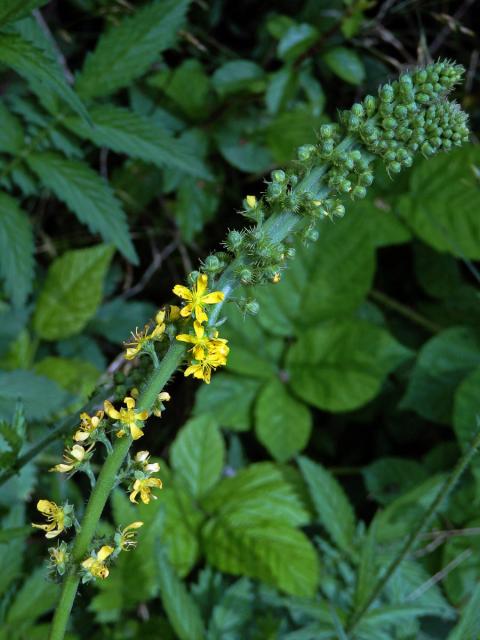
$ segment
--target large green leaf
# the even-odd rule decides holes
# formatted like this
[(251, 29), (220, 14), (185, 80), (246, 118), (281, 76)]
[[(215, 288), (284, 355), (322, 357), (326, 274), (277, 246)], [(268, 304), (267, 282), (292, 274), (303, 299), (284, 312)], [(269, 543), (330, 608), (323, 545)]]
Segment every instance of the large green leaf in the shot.
[(74, 212), (80, 221), (87, 225), (93, 233), (100, 233), (105, 241), (114, 244), (132, 263), (137, 263), (138, 259), (129, 234), (126, 217), (119, 202), (107, 182), (85, 163), (79, 160), (66, 158), (54, 152), (43, 152), (29, 155), (27, 160), (29, 165), (47, 187)]
[(193, 496), (197, 498), (202, 496), (216, 483), (220, 476), (224, 465), (225, 451), (224, 442), (215, 420), (208, 416), (200, 416), (189, 421), (179, 432), (171, 449), (171, 465), (188, 488)]
[(154, 120), (124, 108), (113, 105), (98, 105), (91, 108), (90, 114), (93, 128), (78, 118), (72, 117), (65, 119), (64, 123), (79, 136), (87, 138), (100, 147), (106, 147), (120, 153), (152, 163), (160, 167), (175, 167), (189, 174), (209, 179), (210, 175), (205, 166), (183, 141), (174, 138)]
[(448, 636), (447, 640), (474, 640), (480, 636), (480, 618), (479, 614), (480, 604), (480, 584), (477, 583), (466, 606), (463, 610), (459, 622)]
[(200, 612), (194, 600), (187, 590), (186, 586), (175, 574), (164, 552), (159, 548), (156, 555), (156, 564), (160, 589), (160, 593), (163, 605), (166, 611), (170, 622), (180, 640), (204, 640), (205, 636), (205, 632)]
[(17, 371), (0, 373), (0, 419), (9, 420), (13, 416), (17, 402), (21, 401), (27, 419), (42, 420), (52, 415), (71, 401), (72, 396), (50, 379), (36, 374), (30, 371), (17, 370)]
[(305, 328), (317, 325), (319, 321), (328, 318), (349, 315), (359, 306), (371, 287), (375, 266), (375, 250), (371, 240), (372, 235), (370, 226), (361, 214), (344, 218), (334, 224), (327, 221), (320, 226), (320, 238), (315, 244), (306, 248), (299, 244), (295, 257), (279, 284), (273, 287), (258, 287), (254, 293), (261, 306), (259, 321), (269, 331), (279, 335), (289, 336), (302, 333)]
[(52, 356), (47, 356), (35, 364), (34, 369), (37, 374), (44, 376), (54, 381), (61, 387), (82, 399), (86, 400), (95, 387), (101, 372), (91, 363), (83, 360), (75, 359), (70, 359)]
[(208, 631), (208, 640), (233, 640), (238, 637), (241, 637), (244, 625), (249, 622), (254, 602), (253, 590), (251, 582), (247, 579), (243, 578), (235, 582), (230, 586), (226, 590), (219, 601), (215, 603), (210, 620)]
[(227, 515), (234, 516), (238, 525), (241, 521), (245, 524), (254, 520), (258, 521), (279, 522), (295, 526), (306, 524), (309, 520), (309, 516), (293, 486), (286, 481), (280, 469), (271, 463), (265, 462), (254, 464), (238, 472), (235, 476), (222, 479), (202, 501), (202, 506), (206, 512), (217, 515), (222, 518)]
[(299, 397), (319, 408), (331, 411), (347, 411), (362, 406), (377, 395), (387, 374), (410, 356), (410, 351), (400, 344), (385, 330), (365, 321), (357, 320), (328, 321), (315, 329), (307, 330), (291, 348), (287, 356), (287, 364), (292, 388)]
[(258, 439), (266, 448), (276, 461), (285, 462), (298, 452), (302, 451), (308, 442), (312, 426), (312, 418), (309, 409), (302, 403), (291, 396), (284, 384), (275, 378), (263, 388), (258, 397), (255, 408), (255, 428)]
[(95, 247), (68, 251), (52, 263), (40, 293), (33, 320), (35, 330), (41, 338), (48, 340), (57, 340), (79, 333), (95, 313), (100, 302), (102, 295), (104, 278), (113, 253), (112, 247), (100, 245)]
[(327, 50), (323, 56), (323, 60), (328, 67), (339, 77), (347, 82), (356, 85), (360, 84), (365, 79), (365, 68), (363, 62), (357, 53), (353, 49), (349, 49), (341, 46), (337, 46)]
[(225, 63), (213, 73), (211, 80), (214, 87), (219, 94), (223, 97), (241, 91), (245, 91), (258, 92), (258, 89), (262, 89), (264, 85), (264, 72), (262, 68), (253, 61), (237, 59)]
[[(470, 447), (474, 436), (480, 427), (480, 407), (479, 400), (480, 378), (480, 368), (476, 368), (463, 380), (456, 390), (454, 400), (453, 423), (454, 429), (459, 443), (463, 451), (467, 451)], [(473, 461), (474, 465), (478, 466), (480, 463), (477, 456)]]
[(416, 165), (411, 176), (409, 194), (402, 197), (399, 202), (399, 209), (406, 222), (423, 241), (442, 252), (448, 252), (460, 258), (480, 259), (480, 221), (478, 215), (480, 204), (480, 191), (474, 167), (480, 165), (480, 148), (476, 145), (466, 145), (447, 154), (439, 154), (433, 158)]
[(425, 418), (436, 422), (447, 423), (451, 421), (455, 391), (462, 380), (474, 369), (480, 365), (480, 342), (474, 331), (463, 327), (455, 327), (446, 330), (430, 339), (420, 350), (413, 372), (409, 379), (407, 390), (401, 404), (403, 408), (413, 409), (420, 415)]
[(352, 543), (355, 531), (355, 514), (350, 502), (343, 489), (337, 481), (325, 468), (305, 457), (299, 457), (299, 465), (310, 492), (311, 497), (320, 521), (330, 535), (334, 543), (349, 554), (352, 549)]
[(88, 121), (88, 114), (80, 99), (67, 83), (60, 69), (43, 50), (35, 46), (17, 33), (9, 33), (1, 32), (0, 37), (0, 62), (12, 68), (19, 74), (32, 82), (32, 89), (36, 90), (43, 85), (57, 95), (76, 112)]
[(24, 142), (24, 135), (22, 126), (20, 120), (7, 109), (1, 101), (0, 103), (0, 151), (15, 154), (19, 153)]
[(0, 193), (0, 274), (5, 284), (5, 290), (15, 306), (23, 305), (31, 289), (34, 267), (34, 242), (32, 230), (27, 214), (20, 208), (16, 200), (4, 193)]
[(88, 54), (83, 69), (78, 77), (76, 85), (80, 95), (86, 98), (91, 98), (109, 95), (121, 88), (127, 86), (136, 78), (140, 77), (158, 57), (160, 53), (174, 44), (177, 32), (183, 23), (190, 0), (155, 0), (136, 10), (135, 14), (123, 20), (119, 25), (112, 27), (101, 36), (94, 51)]
[(35, 9), (47, 3), (50, 0), (2, 0), (0, 7), (0, 24), (2, 25), (17, 20), (26, 15)]
[(6, 623), (13, 630), (23, 626), (25, 627), (31, 624), (38, 618), (50, 611), (55, 606), (59, 593), (59, 586), (53, 583), (47, 581), (46, 571), (43, 567), (39, 567), (28, 577), (17, 594), (7, 614)]
[(300, 596), (313, 596), (317, 588), (319, 577), (318, 560), (316, 550), (305, 534), (281, 522), (259, 522), (255, 520), (237, 520), (235, 513), (211, 519), (203, 529), (203, 545), (209, 563), (225, 572), (257, 578), (288, 593)]

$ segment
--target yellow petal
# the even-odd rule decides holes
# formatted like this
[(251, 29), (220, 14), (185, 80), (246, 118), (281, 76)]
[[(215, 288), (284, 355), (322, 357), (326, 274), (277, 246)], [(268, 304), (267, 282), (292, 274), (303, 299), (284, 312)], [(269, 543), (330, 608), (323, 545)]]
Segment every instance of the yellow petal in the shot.
[(217, 292), (212, 292), (203, 297), (202, 298), (202, 302), (206, 304), (215, 304), (220, 302), (224, 300), (224, 293), (220, 291), (215, 291)]
[(50, 472), (53, 472), (66, 473), (72, 470), (74, 466), (73, 464), (68, 464), (60, 463), (49, 469)]
[(107, 558), (113, 553), (114, 549), (113, 547), (106, 545), (101, 547), (97, 554), (97, 559), (103, 562), (106, 558)]
[(198, 369), (199, 365), (191, 365), (185, 370), (184, 375), (186, 377), (193, 374), (194, 375), (196, 370)]
[(253, 208), (256, 206), (257, 200), (255, 196), (253, 195), (247, 195), (246, 198), (247, 205), (251, 208)]
[(133, 490), (129, 497), (129, 498), (132, 503), (137, 503), (137, 500), (135, 499), (139, 492), (138, 490)]
[(196, 345), (193, 349), (193, 354), (195, 359), (198, 360), (203, 360), (205, 357), (205, 351), (203, 346), (201, 345)]
[(31, 525), (32, 527), (40, 529), (44, 531), (48, 531), (52, 529), (55, 526), (52, 524), (41, 524), (31, 523)]
[(57, 510), (57, 505), (53, 502), (44, 499), (37, 501), (37, 508), (41, 513), (50, 514), (55, 511)]
[(200, 322), (196, 321), (194, 323), (194, 329), (196, 337), (199, 339), (203, 338), (205, 332), (204, 328)]
[(126, 406), (127, 406), (128, 410), (134, 409), (136, 404), (134, 398), (130, 397), (131, 396), (126, 396), (123, 401)]
[(165, 310), (162, 310), (158, 311), (155, 317), (155, 322), (159, 325), (163, 324), (165, 319), (165, 314), (166, 316)]
[(180, 314), (183, 317), (187, 317), (191, 314), (193, 309), (193, 305), (190, 303), (186, 305), (181, 309)]
[(136, 357), (140, 350), (140, 346), (138, 345), (135, 347), (131, 347), (126, 349), (124, 356), (126, 360), (132, 360)]
[(208, 284), (208, 276), (205, 274), (200, 274), (197, 279), (196, 287), (198, 296), (202, 296), (202, 294), (206, 291)]
[(75, 445), (71, 448), (70, 453), (74, 458), (80, 462), (81, 461), (82, 461), (85, 456), (85, 450), (83, 446), (79, 445)]
[(46, 535), (45, 537), (49, 539), (56, 537), (63, 531), (59, 529), (57, 530), (49, 531)]
[(174, 321), (178, 319), (180, 315), (180, 309), (178, 306), (174, 305), (170, 305), (169, 317), (170, 321)]
[(192, 293), (187, 287), (180, 285), (175, 285), (173, 289), (173, 293), (179, 297), (185, 300), (192, 300)]
[(163, 402), (170, 401), (171, 397), (169, 393), (167, 392), (161, 392), (158, 397), (159, 400)]
[(149, 487), (160, 488), (160, 490), (163, 486), (163, 485), (162, 481), (158, 478), (150, 478), (146, 481)]
[(124, 533), (129, 530), (135, 529), (135, 530), (143, 526), (145, 524), (141, 521), (136, 521), (125, 527), (125, 529), (123, 531)]
[(188, 334), (180, 334), (176, 336), (176, 340), (183, 342), (191, 343), (195, 343), (195, 337)]
[(208, 319), (208, 317), (201, 305), (196, 305), (195, 308), (195, 316), (196, 320), (200, 323), (206, 322)]
[(110, 401), (106, 400), (104, 402), (104, 408), (107, 415), (111, 418), (115, 420), (117, 420), (120, 418), (120, 414), (114, 407)]
[(136, 419), (143, 421), (144, 421), (148, 418), (149, 414), (149, 412), (145, 410), (144, 410), (136, 413)]
[(132, 424), (130, 427), (131, 435), (134, 441), (138, 439), (144, 435), (144, 433), (140, 428), (135, 425)]
[(125, 430), (121, 429), (123, 430), (121, 430), (116, 433), (116, 437), (119, 438), (121, 438), (125, 436)]
[(165, 324), (157, 324), (152, 332), (150, 337), (153, 338), (157, 338), (164, 334), (165, 328)]
[(78, 430), (74, 435), (74, 440), (78, 442), (82, 442), (88, 439), (89, 437), (89, 433), (85, 431)]

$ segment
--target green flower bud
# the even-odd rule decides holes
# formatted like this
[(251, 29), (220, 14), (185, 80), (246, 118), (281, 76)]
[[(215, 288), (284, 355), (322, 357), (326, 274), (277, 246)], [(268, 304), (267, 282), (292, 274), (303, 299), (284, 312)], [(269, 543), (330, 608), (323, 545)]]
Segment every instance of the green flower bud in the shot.
[(311, 228), (307, 228), (309, 229), (306, 229), (303, 235), (304, 239), (304, 241), (316, 242), (319, 238), (319, 234), (318, 230)]
[(394, 91), (392, 86), (387, 84), (387, 85), (382, 86), (379, 91), (379, 95), (382, 102), (383, 103), (389, 103), (393, 101), (394, 97)]
[(289, 247), (286, 251), (286, 257), (289, 259), (291, 259), (295, 257), (296, 252), (295, 248), (291, 247)]
[(368, 117), (372, 117), (376, 111), (377, 103), (376, 99), (372, 96), (371, 95), (367, 95), (364, 99), (363, 103), (364, 103), (365, 110)]
[(340, 204), (337, 204), (333, 209), (332, 214), (340, 218), (344, 216), (346, 211), (344, 205)]
[(351, 114), (360, 119), (364, 117), (364, 109), (361, 103), (354, 103), (351, 109)]
[(306, 144), (298, 148), (297, 152), (297, 156), (300, 161), (305, 161), (309, 160), (314, 153), (315, 151), (315, 146), (311, 144)]
[(192, 285), (196, 283), (198, 278), (200, 274), (200, 272), (195, 270), (189, 273), (187, 278), (190, 284)]
[(212, 273), (215, 273), (220, 270), (221, 266), (222, 266), (220, 261), (216, 255), (209, 255), (205, 260), (203, 266), (205, 271)]
[(327, 156), (327, 157), (331, 155), (335, 147), (334, 141), (332, 140), (325, 140), (321, 145), (321, 153), (323, 157)]
[(368, 187), (369, 186), (373, 183), (374, 179), (373, 172), (369, 171), (361, 174), (360, 173), (359, 180), (359, 184), (362, 186)]
[(244, 308), (246, 313), (247, 313), (252, 316), (256, 316), (259, 313), (260, 307), (259, 303), (255, 300), (250, 300), (248, 301), (247, 301)]
[(334, 125), (330, 124), (324, 124), (320, 126), (319, 134), (321, 138), (321, 139), (325, 141), (333, 137), (334, 135), (335, 129)]
[(240, 280), (243, 285), (248, 285), (252, 284), (253, 280), (253, 273), (250, 269), (246, 268), (243, 268), (240, 272), (239, 277), (240, 275)]
[(271, 176), (273, 181), (279, 183), (284, 183), (286, 179), (286, 175), (284, 171), (282, 170), (276, 170), (272, 171)]
[(276, 199), (280, 197), (283, 193), (283, 189), (282, 185), (276, 182), (269, 184), (267, 190), (267, 196), (271, 199)]
[(384, 118), (382, 122), (383, 127), (387, 129), (393, 129), (397, 126), (397, 122), (395, 118), (391, 117), (387, 117), (389, 118)]
[(291, 174), (289, 178), (289, 182), (292, 187), (296, 186), (298, 184), (298, 180), (299, 180), (298, 176), (294, 174)]
[(387, 171), (390, 173), (399, 173), (401, 170), (401, 165), (399, 162), (395, 161), (388, 163), (387, 167)]
[(242, 244), (243, 240), (243, 235), (240, 231), (233, 230), (228, 233), (227, 238), (226, 244), (228, 249), (234, 252), (238, 250)]
[(360, 185), (358, 185), (353, 188), (352, 194), (352, 198), (356, 198), (361, 199), (365, 198), (367, 194), (367, 191), (365, 187)]

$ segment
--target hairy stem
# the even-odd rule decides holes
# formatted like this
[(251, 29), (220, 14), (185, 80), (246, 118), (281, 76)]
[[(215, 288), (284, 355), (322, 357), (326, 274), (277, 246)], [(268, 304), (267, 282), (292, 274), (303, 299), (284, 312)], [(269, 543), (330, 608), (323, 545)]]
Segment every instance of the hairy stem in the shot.
[(480, 446), (480, 430), (475, 437), (469, 449), (459, 460), (457, 464), (445, 481), (425, 513), (408, 536), (403, 545), (386, 570), (377, 582), (366, 601), (363, 604), (353, 615), (347, 627), (347, 631), (351, 632), (356, 628), (363, 617), (368, 611), (407, 556), (411, 553), (421, 533), (429, 524), (435, 515), (439, 507), (449, 495), (451, 491), (471, 462)]

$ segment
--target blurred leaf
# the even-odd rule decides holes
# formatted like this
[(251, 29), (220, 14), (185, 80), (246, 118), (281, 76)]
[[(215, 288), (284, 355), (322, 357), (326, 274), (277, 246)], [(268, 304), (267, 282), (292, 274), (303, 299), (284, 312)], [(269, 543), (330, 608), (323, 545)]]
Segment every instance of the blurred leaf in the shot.
[(78, 135), (90, 140), (99, 147), (106, 147), (118, 153), (122, 153), (134, 158), (138, 158), (146, 162), (150, 162), (161, 168), (166, 167), (175, 167), (187, 173), (207, 179), (211, 177), (207, 168), (190, 150), (181, 140), (173, 138), (165, 129), (161, 127), (152, 119), (124, 108), (112, 105), (98, 105), (93, 107), (90, 114), (94, 126), (90, 127), (77, 118), (70, 117), (65, 120), (65, 124)]
[(461, 614), (460, 620), (453, 630), (449, 633), (447, 640), (473, 640), (480, 635), (480, 616), (478, 615), (480, 607), (480, 584), (477, 584), (473, 591), (467, 604), (464, 608)]
[(102, 178), (83, 161), (65, 158), (53, 152), (31, 153), (28, 158), (28, 164), (46, 186), (54, 192), (58, 199), (65, 203), (76, 215), (81, 222), (87, 225), (93, 233), (98, 232), (106, 242), (110, 242), (116, 246), (128, 260), (136, 264), (139, 260), (130, 238), (125, 214), (107, 182)]
[(333, 73), (347, 82), (356, 85), (361, 84), (365, 78), (365, 67), (359, 55), (352, 49), (348, 49), (342, 46), (338, 46), (328, 50), (322, 56), (323, 60)]
[(293, 456), (304, 449), (308, 442), (312, 426), (312, 419), (310, 411), (303, 403), (299, 402), (289, 394), (287, 388), (278, 379), (272, 379), (261, 391), (258, 397), (255, 408), (255, 428), (258, 439), (266, 448), (276, 461), (285, 462)]
[(259, 65), (251, 61), (239, 59), (225, 63), (212, 74), (212, 83), (217, 92), (223, 97), (242, 91), (246, 91), (257, 92), (263, 88), (264, 84), (264, 71)]
[(398, 342), (386, 331), (367, 322), (359, 320), (326, 321), (317, 328), (305, 331), (290, 349), (287, 356), (287, 363), (290, 374), (290, 385), (299, 397), (319, 408), (335, 412), (352, 410), (365, 404), (379, 392), (386, 376), (400, 364), (410, 357), (410, 351)]
[(111, 259), (113, 251), (111, 247), (103, 245), (94, 247), (68, 251), (54, 261), (51, 265), (40, 293), (33, 320), (35, 330), (41, 338), (48, 340), (57, 340), (79, 333), (95, 313), (101, 300), (104, 278)]
[(478, 533), (480, 526), (480, 521), (478, 518), (472, 521), (465, 522), (461, 529), (468, 529), (472, 530), (472, 535), (458, 536), (450, 537), (446, 542), (443, 548), (442, 561), (442, 565), (446, 566), (450, 563), (456, 561), (462, 556), (464, 558), (453, 571), (448, 572), (444, 580), (444, 586), (449, 599), (454, 605), (458, 606), (466, 602), (469, 597), (475, 590), (478, 584), (478, 576), (480, 569), (480, 539)]
[(17, 594), (7, 614), (6, 621), (7, 627), (10, 626), (12, 630), (18, 631), (19, 627), (27, 627), (43, 615), (53, 609), (58, 599), (59, 591), (59, 585), (47, 582), (45, 567), (39, 567), (28, 577)]
[[(467, 451), (470, 447), (474, 437), (480, 427), (480, 405), (478, 392), (480, 383), (480, 366), (466, 376), (457, 389), (454, 397), (453, 424), (457, 439), (463, 451)], [(477, 466), (480, 464), (477, 456), (473, 461), (473, 465)]]
[(450, 423), (453, 409), (454, 394), (460, 382), (475, 368), (480, 365), (480, 343), (475, 333), (467, 328), (455, 327), (446, 330), (435, 336), (425, 343), (419, 353), (412, 374), (409, 379), (406, 393), (400, 406), (405, 409), (412, 409), (426, 419), (442, 423)]
[(213, 100), (211, 93), (210, 79), (206, 72), (204, 67), (200, 61), (195, 58), (191, 58), (184, 61), (176, 68), (163, 88), (167, 96), (177, 104), (187, 116), (195, 120), (201, 119), (209, 113)]
[(259, 131), (259, 121), (249, 117), (240, 116), (231, 118), (216, 131), (215, 138), (220, 152), (228, 163), (234, 167), (248, 173), (264, 173), (272, 164), (272, 158), (268, 149), (263, 145), (262, 140), (263, 136)]
[(65, 391), (49, 378), (37, 375), (30, 371), (16, 371), (0, 373), (0, 419), (8, 420), (12, 417), (17, 402), (21, 400), (27, 419), (40, 420), (47, 418), (62, 408), (72, 400), (72, 396)]
[(207, 634), (208, 640), (235, 640), (240, 637), (244, 631), (244, 627), (250, 618), (253, 606), (253, 594), (252, 585), (250, 581), (246, 579), (240, 579), (235, 582), (228, 588), (214, 607), (211, 616)]
[(290, 162), (293, 156), (295, 157), (297, 148), (303, 144), (316, 142), (316, 136), (315, 132), (324, 121), (324, 117), (317, 113), (316, 109), (304, 104), (302, 104), (278, 114), (276, 118), (269, 124), (266, 130), (266, 141), (274, 159), (277, 163), (281, 164)]
[(282, 36), (278, 44), (277, 51), (279, 57), (287, 61), (291, 61), (295, 60), (301, 55), (308, 51), (313, 44), (319, 39), (319, 33), (317, 29), (308, 23), (302, 23), (300, 24), (294, 24), (288, 28), (286, 32)]
[(2, 0), (2, 4), (0, 7), (0, 24), (2, 25), (17, 20), (37, 8), (47, 3), (50, 0)]
[(132, 16), (124, 19), (119, 25), (112, 27), (101, 35), (93, 52), (88, 54), (82, 70), (77, 79), (76, 87), (80, 95), (86, 98), (106, 96), (130, 84), (132, 80), (144, 74), (152, 63), (158, 58), (160, 53), (174, 44), (177, 32), (183, 23), (190, 0), (156, 0), (136, 10)]
[(453, 150), (447, 154), (439, 154), (433, 158), (416, 164), (410, 177), (410, 193), (400, 198), (398, 205), (401, 214), (412, 229), (422, 240), (439, 251), (446, 252), (460, 258), (480, 259), (480, 224), (477, 213), (480, 206), (480, 191), (477, 178), (472, 168), (480, 164), (480, 148), (476, 145), (465, 145), (461, 148)]
[(76, 112), (88, 122), (88, 114), (80, 99), (66, 82), (61, 70), (41, 49), (36, 47), (18, 34), (2, 32), (0, 36), (0, 62), (12, 68), (20, 75), (24, 77), (27, 81), (32, 80), (32, 90), (43, 85), (57, 95)]
[(0, 273), (5, 283), (5, 291), (11, 297), (13, 304), (17, 307), (22, 306), (31, 290), (34, 268), (34, 242), (32, 230), (28, 216), (20, 207), (15, 199), (4, 193), (0, 193)]
[(24, 143), (24, 134), (22, 125), (19, 119), (11, 113), (9, 109), (6, 108), (2, 102), (0, 102), (0, 121), (2, 125), (0, 128), (0, 151), (15, 154), (19, 153)]
[(91, 321), (89, 327), (91, 331), (104, 337), (110, 341), (115, 343), (120, 344), (127, 340), (131, 331), (134, 326), (143, 327), (155, 314), (156, 308), (151, 302), (136, 300), (127, 300), (120, 297), (111, 300), (101, 305), (98, 309), (94, 317)]
[(285, 108), (288, 102), (293, 96), (296, 91), (298, 83), (298, 76), (291, 66), (284, 66), (279, 70), (271, 74), (268, 83), (265, 95), (265, 100), (267, 109), (270, 114), (274, 115)]
[(208, 183), (192, 178), (183, 179), (177, 191), (177, 200), (175, 204), (175, 218), (184, 239), (186, 243), (191, 243), (195, 237), (204, 227), (207, 222), (211, 221), (217, 211), (220, 200), (218, 185), (214, 182)]
[(178, 434), (171, 448), (171, 463), (178, 476), (182, 478), (192, 495), (196, 498), (202, 497), (218, 481), (224, 465), (225, 451), (223, 438), (214, 419), (207, 416), (201, 416), (188, 421)]
[(156, 555), (156, 563), (160, 588), (162, 603), (167, 613), (168, 618), (180, 640), (204, 640), (205, 636), (205, 632), (202, 619), (196, 604), (184, 585), (174, 573), (163, 551), (159, 548)]
[(424, 466), (417, 461), (398, 457), (386, 457), (377, 459), (369, 465), (362, 469), (362, 473), (368, 492), (372, 498), (382, 505), (386, 505), (400, 495), (402, 495), (422, 482), (428, 476)]
[(33, 370), (38, 374), (46, 377), (54, 381), (60, 386), (83, 400), (86, 400), (95, 387), (101, 372), (89, 362), (77, 359), (71, 359), (49, 356), (36, 363)]
[[(0, 573), (0, 595), (4, 595), (13, 581), (21, 575), (22, 570), (23, 558), (26, 545), (24, 538), (15, 536), (3, 544), (0, 543), (0, 563), (2, 570)], [(25, 524), (24, 505), (22, 504), (13, 505), (8, 515), (2, 521), (2, 530), (8, 530), (9, 528), (20, 527)]]
[(298, 462), (305, 480), (308, 486), (313, 503), (320, 521), (331, 537), (334, 543), (347, 553), (351, 552), (356, 523), (355, 514), (348, 498), (343, 489), (334, 477), (323, 467), (304, 457), (300, 457)]

